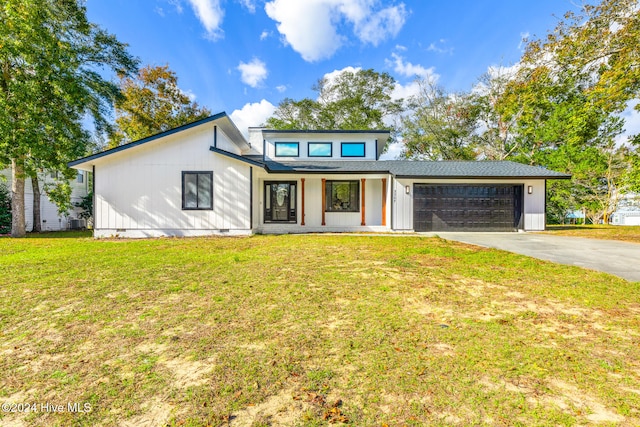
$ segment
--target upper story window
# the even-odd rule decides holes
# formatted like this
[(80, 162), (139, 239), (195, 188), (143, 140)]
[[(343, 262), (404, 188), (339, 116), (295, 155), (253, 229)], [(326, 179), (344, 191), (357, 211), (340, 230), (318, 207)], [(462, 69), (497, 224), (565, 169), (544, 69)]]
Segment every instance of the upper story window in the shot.
[(299, 157), (299, 142), (275, 142), (275, 157)]
[(352, 143), (342, 142), (341, 145), (341, 157), (365, 157), (365, 142), (358, 142)]
[(209, 171), (184, 171), (182, 174), (182, 210), (213, 210), (212, 200), (213, 196), (212, 186), (213, 182), (213, 172)]
[(308, 142), (308, 157), (333, 157), (332, 148), (332, 142)]

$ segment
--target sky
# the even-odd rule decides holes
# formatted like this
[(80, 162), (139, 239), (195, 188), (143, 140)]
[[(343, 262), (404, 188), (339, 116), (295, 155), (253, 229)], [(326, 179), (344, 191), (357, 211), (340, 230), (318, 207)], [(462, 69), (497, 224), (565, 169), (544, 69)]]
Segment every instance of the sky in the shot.
[(271, 115), (280, 101), (287, 97), (297, 99), (316, 96), (311, 87), (322, 77), (352, 67), (387, 72), (397, 80), (396, 96), (406, 97), (416, 92), (415, 77), (431, 77), (448, 91), (469, 91), (490, 67), (507, 67), (519, 62), (526, 38), (542, 38), (553, 29), (567, 11), (579, 12), (578, 2), (571, 0), (463, 0), (451, 1), (405, 0), (86, 0), (88, 18), (129, 45), (130, 52), (139, 58), (142, 65), (168, 65), (177, 75), (180, 88), (213, 113), (226, 112), (244, 133), (248, 126), (259, 126)]

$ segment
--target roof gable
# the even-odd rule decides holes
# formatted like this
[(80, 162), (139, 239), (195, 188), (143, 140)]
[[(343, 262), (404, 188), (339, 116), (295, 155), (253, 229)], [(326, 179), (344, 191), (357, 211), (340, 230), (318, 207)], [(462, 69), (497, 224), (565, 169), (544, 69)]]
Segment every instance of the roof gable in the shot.
[(250, 148), (249, 144), (241, 133), (225, 112), (222, 112), (203, 119), (190, 123), (126, 144), (107, 150), (78, 159), (68, 163), (68, 167), (76, 167), (89, 162), (136, 147), (153, 142), (165, 137), (213, 122), (228, 136), (230, 140), (234, 143), (242, 150), (246, 150)]

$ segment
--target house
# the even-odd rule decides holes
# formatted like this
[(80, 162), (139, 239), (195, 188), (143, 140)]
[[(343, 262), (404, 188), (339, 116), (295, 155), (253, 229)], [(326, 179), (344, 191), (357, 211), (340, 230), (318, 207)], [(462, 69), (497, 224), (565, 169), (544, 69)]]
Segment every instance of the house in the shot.
[(251, 128), (248, 141), (224, 112), (196, 122), (71, 162), (69, 166), (92, 174), (94, 181), (94, 236), (99, 237), (117, 236), (132, 237), (216, 235), (239, 235), (255, 233), (343, 232), (350, 231), (393, 232), (458, 230), (497, 231), (541, 230), (545, 228), (545, 188), (547, 179), (568, 179), (569, 176), (541, 168), (510, 162), (461, 162), (389, 161), (379, 160), (390, 133), (382, 130), (352, 131), (304, 131)]
[[(55, 203), (50, 200), (44, 190), (45, 184), (54, 184), (56, 177), (56, 172), (44, 172), (38, 174), (40, 186), (40, 204), (41, 226), (41, 231), (57, 231), (84, 226), (84, 221), (79, 219), (79, 214), (82, 210), (76, 207), (66, 214), (60, 214)], [(69, 181), (71, 189), (71, 201), (72, 205), (81, 202), (84, 197), (86, 197), (89, 191), (89, 177), (87, 172), (83, 171), (78, 171), (76, 178)], [(34, 197), (31, 179), (27, 178), (25, 181), (25, 219), (26, 231), (33, 231), (33, 197)], [(10, 189), (11, 177), (11, 168), (0, 170), (0, 182)]]
[(628, 193), (623, 195), (618, 202), (616, 211), (610, 215), (610, 225), (633, 225), (637, 226), (640, 225), (640, 194), (632, 193)]

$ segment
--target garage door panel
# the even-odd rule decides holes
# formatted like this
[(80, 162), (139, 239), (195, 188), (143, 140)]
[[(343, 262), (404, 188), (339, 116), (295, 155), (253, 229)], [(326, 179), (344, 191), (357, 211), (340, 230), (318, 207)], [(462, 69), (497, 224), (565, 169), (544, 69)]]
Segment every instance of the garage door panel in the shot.
[(517, 229), (521, 215), (521, 204), (522, 191), (520, 186), (498, 184), (488, 185), (450, 185), (414, 184), (414, 230), (419, 231), (513, 231)]

